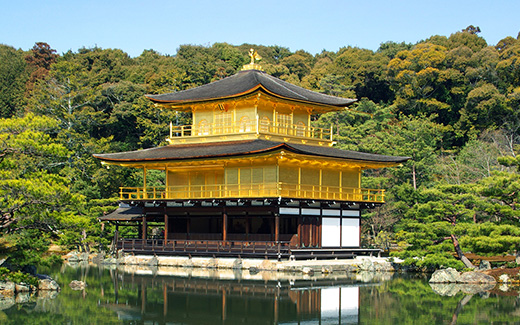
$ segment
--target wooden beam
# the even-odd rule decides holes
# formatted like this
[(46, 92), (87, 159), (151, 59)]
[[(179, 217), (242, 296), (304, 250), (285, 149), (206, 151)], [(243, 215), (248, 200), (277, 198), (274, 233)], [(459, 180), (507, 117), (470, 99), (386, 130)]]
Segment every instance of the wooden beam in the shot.
[(277, 242), (279, 241), (280, 223), (279, 215), (277, 212), (275, 215), (275, 241)]
[(144, 215), (142, 219), (142, 239), (145, 240), (147, 239), (147, 224), (146, 215)]
[(225, 241), (227, 240), (227, 230), (228, 218), (227, 214), (226, 209), (224, 209), (222, 214), (223, 220), (223, 221), (222, 240)]
[(168, 241), (168, 216), (165, 212), (164, 217), (164, 236), (165, 244), (167, 239)]

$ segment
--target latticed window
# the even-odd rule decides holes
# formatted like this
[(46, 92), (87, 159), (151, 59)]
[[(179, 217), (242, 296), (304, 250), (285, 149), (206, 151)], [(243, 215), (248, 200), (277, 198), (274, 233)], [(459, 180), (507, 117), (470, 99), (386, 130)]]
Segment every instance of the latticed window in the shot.
[(277, 123), (279, 126), (283, 126), (287, 127), (291, 125), (292, 125), (292, 115), (290, 114), (277, 114)]
[(301, 121), (296, 124), (296, 136), (303, 137), (305, 136), (305, 124)]
[(233, 120), (233, 116), (232, 112), (224, 112), (226, 111), (215, 114), (215, 133), (219, 134), (220, 133), (228, 133), (232, 131), (233, 125), (232, 126)]
[(267, 116), (263, 116), (260, 120), (260, 131), (263, 132), (270, 132), (271, 121), (270, 120)]
[(292, 115), (290, 114), (277, 114), (276, 119), (277, 119), (278, 133), (285, 134), (291, 134), (292, 119)]
[(200, 135), (208, 135), (209, 133), (209, 127), (208, 122), (204, 119), (200, 121), (199, 120), (197, 134)]
[(249, 117), (245, 116), (241, 118), (239, 122), (239, 132), (247, 132), (251, 131), (251, 123)]

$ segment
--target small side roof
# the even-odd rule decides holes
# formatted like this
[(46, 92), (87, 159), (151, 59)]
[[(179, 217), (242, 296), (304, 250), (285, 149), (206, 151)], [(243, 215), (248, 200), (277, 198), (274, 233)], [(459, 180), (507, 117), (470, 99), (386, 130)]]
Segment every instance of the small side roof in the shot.
[(142, 219), (143, 211), (142, 207), (120, 207), (111, 213), (97, 218), (101, 221), (133, 221)]
[(264, 153), (280, 150), (284, 150), (298, 154), (362, 161), (389, 163), (393, 163), (397, 164), (407, 161), (411, 157), (391, 156), (344, 150), (328, 147), (323, 147), (299, 144), (295, 144), (263, 140), (245, 140), (243, 141), (232, 141), (215, 143), (201, 144), (172, 145), (141, 150), (116, 153), (102, 154), (95, 154), (94, 157), (106, 162), (142, 162), (184, 160), (225, 157)]
[(184, 105), (192, 103), (238, 97), (252, 93), (259, 90), (278, 97), (303, 102), (333, 106), (338, 107), (345, 107), (355, 102), (357, 100), (332, 96), (319, 93), (297, 86), (272, 76), (262, 71), (256, 70), (247, 70), (241, 71), (229, 77), (194, 88), (178, 92), (156, 95), (146, 95), (146, 97), (156, 103), (179, 105)]

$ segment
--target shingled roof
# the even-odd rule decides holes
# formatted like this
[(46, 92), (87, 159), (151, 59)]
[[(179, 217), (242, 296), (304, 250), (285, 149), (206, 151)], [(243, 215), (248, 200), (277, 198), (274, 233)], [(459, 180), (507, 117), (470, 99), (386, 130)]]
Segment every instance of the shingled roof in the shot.
[(331, 147), (323, 147), (279, 142), (263, 140), (245, 140), (243, 141), (232, 141), (215, 143), (199, 144), (172, 145), (141, 150), (125, 152), (105, 154), (95, 154), (94, 157), (107, 162), (142, 162), (184, 160), (238, 156), (271, 152), (279, 150), (284, 150), (295, 153), (323, 157), (336, 158), (361, 161), (388, 163), (401, 163), (410, 159), (409, 157), (391, 156), (336, 149)]
[(264, 72), (256, 70), (245, 70), (226, 78), (211, 83), (187, 90), (171, 93), (156, 95), (146, 95), (147, 98), (157, 103), (182, 105), (192, 103), (237, 97), (247, 95), (257, 91), (262, 91), (280, 98), (289, 99), (298, 101), (340, 107), (345, 107), (355, 102), (355, 99), (342, 98), (323, 94), (308, 90), (289, 83), (269, 75)]

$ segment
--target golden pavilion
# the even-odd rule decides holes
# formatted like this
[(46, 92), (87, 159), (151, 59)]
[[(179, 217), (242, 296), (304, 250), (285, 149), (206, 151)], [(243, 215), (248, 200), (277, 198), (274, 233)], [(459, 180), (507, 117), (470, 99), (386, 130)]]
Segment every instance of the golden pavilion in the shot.
[[(139, 187), (120, 187), (120, 209), (100, 219), (115, 223), (118, 230), (120, 225), (138, 227), (138, 238), (121, 238), (117, 229), (114, 240), (117, 248), (126, 252), (193, 256), (228, 256), (278, 258), (345, 257), (368, 251), (360, 248), (360, 230), (361, 210), (384, 204), (385, 193), (383, 189), (361, 189), (362, 170), (395, 166), (407, 161), (409, 157), (397, 157), (334, 149), (333, 129), (316, 128), (311, 125), (311, 115), (343, 110), (356, 100), (325, 95), (302, 88), (266, 74), (254, 60), (253, 51), (251, 62), (235, 75), (195, 88), (177, 92), (145, 96), (162, 108), (192, 113), (192, 124), (181, 126), (170, 124), (168, 146), (135, 151), (93, 155), (105, 164), (143, 169), (143, 184)], [(150, 169), (164, 171), (164, 187), (147, 186), (147, 173)]]

